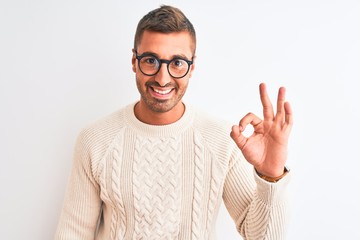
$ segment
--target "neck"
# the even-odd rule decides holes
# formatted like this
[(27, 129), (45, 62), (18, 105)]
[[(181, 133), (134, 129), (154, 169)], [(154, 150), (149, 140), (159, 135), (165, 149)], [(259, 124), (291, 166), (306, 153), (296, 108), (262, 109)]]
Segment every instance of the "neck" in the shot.
[(167, 125), (175, 122), (179, 120), (182, 116), (184, 114), (185, 108), (184, 104), (180, 101), (174, 108), (169, 111), (165, 112), (155, 112), (149, 109), (144, 102), (140, 101), (135, 105), (134, 111), (136, 118), (142, 122), (147, 124), (154, 125)]

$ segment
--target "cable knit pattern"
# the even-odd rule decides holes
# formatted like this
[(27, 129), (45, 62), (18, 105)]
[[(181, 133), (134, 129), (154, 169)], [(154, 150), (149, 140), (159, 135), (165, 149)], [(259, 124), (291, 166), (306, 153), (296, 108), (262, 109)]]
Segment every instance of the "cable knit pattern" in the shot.
[[(116, 207), (119, 210), (117, 214), (112, 214), (117, 217), (113, 219), (112, 224), (112, 234), (111, 239), (118, 239), (117, 235), (123, 236), (124, 235), (125, 223), (125, 215), (124, 206), (121, 194), (121, 189), (120, 191), (121, 186), (120, 179), (120, 168), (122, 160), (122, 152), (123, 148), (122, 141), (120, 141), (124, 138), (121, 138), (121, 140), (114, 142), (117, 144), (115, 144), (111, 160), (112, 160), (112, 172), (111, 176), (112, 190)], [(117, 225), (116, 227), (114, 223), (116, 223), (118, 220), (120, 224), (120, 231), (117, 232)], [(121, 132), (120, 136), (123, 137), (123, 132)], [(116, 222), (113, 221), (116, 220)]]
[[(192, 240), (215, 239), (215, 224), (222, 198), (240, 234), (245, 239), (284, 239), (288, 214), (286, 191), (289, 175), (277, 183), (269, 183), (259, 178), (229, 136), (231, 125), (212, 118), (188, 106), (182, 118), (176, 122), (168, 125), (158, 126), (148, 125), (139, 121), (134, 114), (134, 103), (124, 108), (86, 127), (79, 135), (75, 150), (74, 161), (67, 189), (63, 208), (55, 236), (55, 240), (119, 240), (126, 239), (159, 240), (166, 239)], [(219, 239), (226, 239), (225, 235)]]
[(216, 172), (216, 168), (213, 166), (213, 162), (212, 161), (211, 170), (211, 174), (210, 189), (208, 207), (207, 206), (208, 212), (206, 229), (210, 232), (214, 226), (212, 226), (213, 221), (217, 206), (219, 203), (219, 195), (222, 196), (218, 193), (220, 193), (221, 180), (218, 178), (219, 176), (218, 172)]
[(136, 141), (135, 150), (133, 184), (134, 188), (135, 224), (135, 234), (133, 239), (147, 239), (151, 240), (164, 239), (176, 239), (179, 233), (180, 211), (181, 187), (180, 183), (181, 151), (181, 146), (178, 138), (144, 138), (139, 136)]
[(204, 180), (204, 147), (201, 143), (198, 138), (199, 137), (196, 133), (194, 137), (195, 153), (195, 157), (194, 161), (195, 165), (194, 188), (193, 212), (192, 217), (193, 217), (192, 221), (192, 239), (203, 239), (202, 232), (201, 233), (202, 227), (200, 226), (201, 222), (201, 218), (203, 213), (202, 210), (201, 202), (203, 198), (203, 192), (204, 188), (203, 184)]

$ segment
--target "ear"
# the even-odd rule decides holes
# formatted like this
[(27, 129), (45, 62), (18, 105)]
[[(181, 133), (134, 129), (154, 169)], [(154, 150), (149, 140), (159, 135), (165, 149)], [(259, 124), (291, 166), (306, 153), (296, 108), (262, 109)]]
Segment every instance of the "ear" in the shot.
[(136, 62), (136, 53), (134, 52), (136, 52), (133, 48), (132, 51), (133, 53), (131, 63), (132, 61), (132, 69), (135, 74), (136, 72), (136, 65), (137, 67)]
[(189, 73), (187, 74), (189, 74), (189, 78), (193, 77), (192, 76), (192, 74), (195, 69), (195, 62), (196, 56), (194, 56), (192, 62), (193, 60), (193, 63), (190, 67)]

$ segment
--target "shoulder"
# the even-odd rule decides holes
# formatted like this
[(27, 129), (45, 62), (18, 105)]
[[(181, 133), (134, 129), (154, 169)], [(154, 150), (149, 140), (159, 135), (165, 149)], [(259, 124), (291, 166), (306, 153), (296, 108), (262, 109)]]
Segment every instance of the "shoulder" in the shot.
[(240, 151), (230, 136), (231, 129), (232, 125), (230, 122), (220, 118), (216, 116), (213, 116), (199, 109), (195, 109), (195, 115), (194, 120), (193, 129), (195, 133), (208, 148), (211, 153), (222, 163), (227, 166), (231, 159), (238, 159), (242, 156)]
[(230, 139), (230, 133), (232, 125), (231, 123), (227, 121), (216, 116), (211, 115), (199, 109), (195, 109), (194, 128), (201, 133), (204, 137), (208, 138), (217, 139), (221, 140), (226, 141)]
[(224, 153), (224, 151), (228, 151), (229, 149), (233, 148), (233, 142), (230, 136), (232, 124), (229, 122), (216, 116), (211, 115), (199, 109), (195, 109), (195, 114), (193, 127), (195, 132), (201, 136), (201, 137), (213, 151)]
[(81, 142), (84, 147), (88, 148), (92, 148), (96, 146), (99, 147), (106, 147), (114, 138), (121, 130), (125, 125), (124, 121), (125, 109), (128, 107), (124, 107), (104, 117), (98, 119), (86, 125), (80, 132), (78, 136), (78, 142)]

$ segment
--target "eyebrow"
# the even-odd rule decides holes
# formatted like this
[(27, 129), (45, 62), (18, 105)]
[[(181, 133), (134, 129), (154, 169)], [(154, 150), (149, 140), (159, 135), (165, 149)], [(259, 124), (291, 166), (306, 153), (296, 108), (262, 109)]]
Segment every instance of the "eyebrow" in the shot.
[[(191, 61), (192, 60), (188, 59), (188, 57), (183, 54), (175, 54), (174, 56), (173, 54), (169, 60), (180, 58), (181, 59), (183, 59)], [(169, 59), (161, 59), (158, 54), (157, 54), (153, 52), (144, 52), (138, 56), (144, 56), (151, 55), (156, 57), (162, 60), (167, 60)]]

